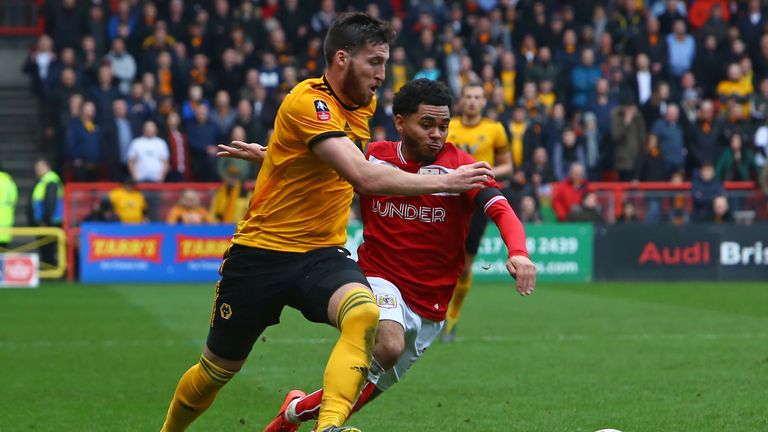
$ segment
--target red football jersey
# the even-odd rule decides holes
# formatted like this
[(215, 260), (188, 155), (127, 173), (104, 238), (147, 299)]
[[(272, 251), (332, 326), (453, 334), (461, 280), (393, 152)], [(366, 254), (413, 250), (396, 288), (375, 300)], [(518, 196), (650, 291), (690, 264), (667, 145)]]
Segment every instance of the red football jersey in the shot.
[[(481, 189), (476, 189), (462, 194), (443, 193), (410, 197), (365, 195), (360, 196), (364, 241), (358, 250), (358, 261), (367, 277), (382, 277), (395, 284), (400, 290), (404, 299), (415, 312), (429, 320), (444, 321), (448, 304), (452, 296), (455, 285), (465, 263), (465, 250), (464, 245), (471, 217), (476, 208), (474, 199)], [(428, 175), (446, 174), (461, 166), (475, 162), (473, 157), (447, 142), (433, 163), (428, 165), (407, 162), (403, 156), (400, 142), (380, 141), (368, 144), (366, 156), (370, 162), (388, 165), (407, 172)], [(492, 180), (488, 186), (498, 187), (496, 182)]]

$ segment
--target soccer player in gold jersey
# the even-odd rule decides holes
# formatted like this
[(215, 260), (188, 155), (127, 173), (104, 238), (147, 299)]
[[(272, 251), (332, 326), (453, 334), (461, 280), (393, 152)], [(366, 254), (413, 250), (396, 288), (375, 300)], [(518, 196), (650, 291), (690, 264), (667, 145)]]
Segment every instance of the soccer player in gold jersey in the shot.
[(212, 404), (218, 392), (242, 367), (256, 340), (266, 327), (278, 323), (283, 306), (295, 307), (310, 321), (331, 324), (339, 329), (340, 336), (329, 357), (323, 379), (324, 394), (317, 429), (323, 432), (359, 431), (343, 425), (368, 375), (379, 315), (379, 310), (363, 273), (344, 248), (348, 215), (354, 189), (368, 194), (413, 195), (442, 192), (458, 193), (482, 187), (493, 173), (486, 162), (463, 166), (448, 174), (438, 176), (411, 174), (367, 161), (360, 149), (371, 136), (366, 123), (375, 110), (375, 92), (383, 81), (393, 33), (387, 24), (359, 12), (340, 16), (329, 30), (324, 43), (327, 70), (323, 78), (309, 79), (297, 84), (281, 104), (266, 157), (257, 179), (249, 210), (240, 222), (220, 269), (207, 341), (199, 361), (181, 377), (171, 403), (162, 431), (183, 431)]
[[(452, 118), (449, 125), (449, 133), (447, 141), (453, 143), (477, 160), (486, 162), (492, 166), (497, 179), (511, 175), (513, 167), (507, 134), (503, 125), (499, 122), (483, 117), (483, 111), (487, 103), (482, 83), (469, 83), (463, 87), (459, 103), (461, 114)], [(465, 243), (466, 261), (449, 306), (441, 340), (448, 343), (453, 341), (460, 312), (472, 283), (472, 266), (479, 248), (480, 242), (489, 220), (481, 209), (475, 213), (471, 221), (469, 232)]]

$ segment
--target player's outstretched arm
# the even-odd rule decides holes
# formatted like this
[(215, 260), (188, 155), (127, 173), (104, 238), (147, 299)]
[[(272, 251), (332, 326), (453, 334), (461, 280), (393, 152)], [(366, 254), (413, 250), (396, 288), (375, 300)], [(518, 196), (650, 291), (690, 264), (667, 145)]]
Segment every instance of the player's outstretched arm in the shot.
[(377, 195), (418, 195), (442, 192), (460, 193), (484, 187), (493, 173), (489, 165), (483, 162), (479, 162), (462, 166), (453, 172), (445, 175), (433, 176), (425, 176), (407, 173), (384, 165), (369, 163), (352, 141), (345, 137), (334, 137), (322, 140), (315, 144), (312, 149), (318, 157), (330, 165), (342, 176), (349, 181), (359, 193)]
[(534, 263), (529, 259), (526, 244), (526, 238), (523, 226), (506, 199), (496, 188), (490, 187), (479, 193), (475, 200), (478, 205), (482, 205), (485, 212), (495, 223), (508, 250), (508, 256), (506, 267), (510, 274), (516, 281), (516, 290), (522, 295), (529, 295), (534, 291), (536, 284), (536, 268)]
[(218, 144), (217, 146), (219, 150), (216, 154), (217, 157), (223, 157), (246, 160), (255, 163), (262, 163), (266, 155), (266, 146), (263, 146), (257, 143), (247, 143), (240, 141), (232, 141), (229, 145), (223, 144)]

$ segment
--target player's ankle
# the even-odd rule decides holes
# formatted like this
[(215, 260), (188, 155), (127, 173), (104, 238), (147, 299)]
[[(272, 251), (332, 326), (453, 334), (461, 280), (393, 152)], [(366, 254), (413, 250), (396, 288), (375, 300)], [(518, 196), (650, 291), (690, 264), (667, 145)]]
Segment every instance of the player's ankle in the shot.
[(296, 413), (296, 407), (301, 398), (297, 398), (292, 401), (289, 404), (286, 408), (284, 415), (286, 419), (292, 423), (297, 424), (303, 423)]

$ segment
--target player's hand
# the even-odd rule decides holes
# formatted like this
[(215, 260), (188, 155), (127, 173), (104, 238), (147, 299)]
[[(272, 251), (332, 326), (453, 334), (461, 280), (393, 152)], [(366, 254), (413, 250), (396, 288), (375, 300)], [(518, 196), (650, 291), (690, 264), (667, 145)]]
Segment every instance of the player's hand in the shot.
[(462, 165), (453, 172), (445, 176), (446, 183), (445, 192), (462, 193), (474, 189), (484, 188), (489, 181), (489, 179), (494, 177), (493, 171), (489, 164), (485, 162), (476, 162), (468, 165)]
[(216, 154), (217, 157), (225, 157), (246, 160), (255, 163), (262, 163), (266, 155), (266, 147), (256, 143), (247, 143), (240, 141), (232, 141), (230, 145), (222, 144), (218, 144), (217, 146), (219, 150)]
[(536, 268), (534, 263), (527, 257), (520, 255), (510, 257), (507, 261), (506, 267), (512, 277), (516, 279), (516, 289), (519, 294), (526, 296), (532, 294), (535, 288), (536, 282)]

